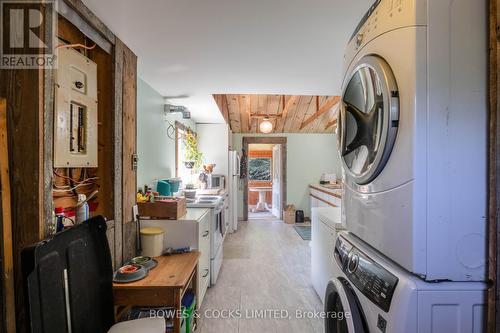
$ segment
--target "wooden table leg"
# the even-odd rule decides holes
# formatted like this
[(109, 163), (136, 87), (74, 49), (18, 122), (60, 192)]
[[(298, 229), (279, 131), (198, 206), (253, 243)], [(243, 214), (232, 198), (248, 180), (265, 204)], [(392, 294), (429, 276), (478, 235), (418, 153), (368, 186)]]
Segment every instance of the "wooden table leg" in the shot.
[(176, 314), (173, 321), (174, 325), (174, 333), (180, 333), (181, 331), (181, 318), (182, 298), (181, 300), (182, 294), (182, 289), (175, 289), (174, 294), (174, 307), (176, 311)]

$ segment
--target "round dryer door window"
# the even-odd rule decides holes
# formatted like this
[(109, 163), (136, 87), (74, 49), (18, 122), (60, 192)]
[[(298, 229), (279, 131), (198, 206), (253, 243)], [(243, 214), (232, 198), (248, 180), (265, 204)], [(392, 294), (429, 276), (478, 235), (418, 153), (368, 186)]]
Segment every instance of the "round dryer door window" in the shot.
[(326, 290), (324, 307), (325, 317), (325, 333), (363, 333), (368, 332), (363, 310), (359, 307), (359, 302), (351, 285), (346, 279), (340, 277), (335, 280), (329, 282)]
[(395, 142), (398, 127), (399, 115), (399, 94), (395, 78), (388, 64), (381, 58), (377, 56), (366, 56), (360, 60), (353, 70), (343, 93), (338, 124), (339, 142), (339, 149), (346, 172), (357, 184), (364, 185), (374, 180), (382, 170), (386, 164)]

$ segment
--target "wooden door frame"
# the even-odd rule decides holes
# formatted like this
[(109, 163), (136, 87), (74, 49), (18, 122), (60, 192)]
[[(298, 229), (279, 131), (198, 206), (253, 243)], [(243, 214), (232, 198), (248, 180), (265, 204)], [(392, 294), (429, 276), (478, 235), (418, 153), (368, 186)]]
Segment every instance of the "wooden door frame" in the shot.
[(500, 117), (500, 111), (498, 102), (499, 98), (499, 84), (498, 67), (500, 63), (498, 50), (500, 43), (499, 25), (498, 0), (489, 0), (488, 4), (489, 8), (489, 20), (488, 47), (489, 51), (488, 90), (489, 125), (488, 160), (488, 251), (488, 271), (489, 287), (487, 297), (486, 330), (490, 333), (497, 332), (500, 327), (499, 299), (500, 295), (497, 281), (500, 271), (498, 263), (500, 259), (500, 250), (498, 244), (499, 220), (498, 216), (500, 204), (500, 124), (498, 120)]
[[(242, 138), (242, 144), (245, 154), (248, 158), (249, 145), (252, 144), (281, 144), (281, 163), (282, 167), (281, 178), (281, 195), (282, 207), (286, 206), (287, 195), (286, 191), (287, 191), (287, 137), (254, 137), (246, 136)], [(247, 176), (244, 180), (243, 197), (243, 218), (246, 222), (248, 219), (248, 172)]]

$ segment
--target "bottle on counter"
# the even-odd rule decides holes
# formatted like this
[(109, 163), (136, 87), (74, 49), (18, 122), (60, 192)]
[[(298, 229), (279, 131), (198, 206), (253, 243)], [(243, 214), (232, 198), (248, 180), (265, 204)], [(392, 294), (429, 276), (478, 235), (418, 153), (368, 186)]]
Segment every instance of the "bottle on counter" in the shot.
[(78, 194), (78, 201), (77, 205), (76, 218), (75, 222), (76, 224), (81, 223), (89, 219), (89, 207), (87, 202), (86, 201), (86, 195), (84, 194)]
[(64, 208), (62, 207), (57, 207), (55, 208), (56, 226), (56, 232), (59, 232), (63, 230), (64, 228), (64, 221), (65, 217)]

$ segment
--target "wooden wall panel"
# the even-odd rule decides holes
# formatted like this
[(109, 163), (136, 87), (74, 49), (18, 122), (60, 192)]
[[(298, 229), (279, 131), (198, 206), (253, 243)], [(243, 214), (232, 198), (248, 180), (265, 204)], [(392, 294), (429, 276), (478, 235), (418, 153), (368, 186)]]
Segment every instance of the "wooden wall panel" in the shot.
[(36, 242), (43, 238), (45, 232), (44, 207), (43, 148), (43, 117), (44, 107), (43, 103), (44, 73), (43, 69), (0, 69), (0, 96), (7, 99), (7, 115), (9, 151), (9, 162), (11, 189), (11, 198), (13, 257), (15, 282), (16, 324), (18, 332), (25, 332), (26, 314), (24, 307), (24, 296), (20, 254), (23, 247)]
[(488, 77), (489, 91), (489, 148), (489, 159), (488, 166), (489, 168), (488, 201), (488, 275), (490, 282), (487, 296), (486, 329), (487, 333), (494, 333), (500, 331), (500, 308), (499, 310), (500, 291), (498, 280), (500, 273), (500, 251), (499, 240), (500, 220), (498, 215), (500, 206), (500, 109), (499, 101), (500, 95), (500, 78), (499, 74), (500, 64), (500, 30), (499, 26), (500, 12), (500, 7), (497, 0), (489, 0), (489, 73)]
[(123, 252), (123, 260), (125, 261), (136, 255), (136, 231), (133, 214), (133, 207), (136, 203), (137, 180), (136, 175), (136, 166), (133, 165), (133, 157), (137, 152), (136, 147), (137, 127), (136, 129), (137, 103), (137, 98), (136, 94), (137, 88), (137, 56), (123, 44), (123, 64), (122, 111), (123, 109), (122, 136), (122, 166), (123, 184), (122, 191), (123, 203), (122, 207), (123, 225), (123, 236), (122, 240)]
[(11, 192), (10, 185), (9, 155), (7, 125), (7, 105), (5, 99), (0, 98), (0, 196), (0, 285), (0, 325), (1, 331), (10, 332), (15, 332), (16, 328), (15, 311), (14, 278), (13, 249), (12, 238)]

